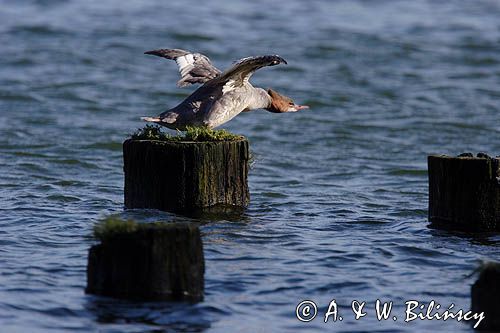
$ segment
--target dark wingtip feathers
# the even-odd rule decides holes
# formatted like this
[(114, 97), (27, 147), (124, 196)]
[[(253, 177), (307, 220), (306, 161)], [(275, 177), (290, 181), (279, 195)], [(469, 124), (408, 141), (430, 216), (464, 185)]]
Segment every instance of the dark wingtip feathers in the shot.
[(254, 58), (256, 59), (260, 59), (266, 62), (271, 66), (282, 64), (287, 64), (287, 62), (285, 59), (278, 55), (267, 55), (263, 56), (259, 56)]
[(148, 51), (144, 52), (144, 54), (151, 55), (153, 55), (160, 56), (161, 54), (160, 50), (150, 50), (152, 51)]
[(273, 55), (272, 57), (276, 59), (275, 61), (277, 61), (276, 65), (281, 63), (286, 64), (287, 64), (287, 61), (285, 59), (278, 55)]
[(168, 59), (175, 60), (176, 58), (192, 53), (190, 52), (185, 50), (179, 49), (167, 49), (163, 48), (165, 49), (160, 49), (148, 51), (144, 52), (144, 54), (153, 55), (166, 58)]

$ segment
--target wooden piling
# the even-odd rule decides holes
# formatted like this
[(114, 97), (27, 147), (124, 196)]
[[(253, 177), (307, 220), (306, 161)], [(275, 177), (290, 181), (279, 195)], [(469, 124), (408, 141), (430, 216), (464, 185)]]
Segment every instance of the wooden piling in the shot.
[(249, 155), (248, 141), (243, 138), (229, 141), (203, 142), (190, 142), (180, 141), (176, 142), (128, 139), (123, 143), (125, 183), (125, 207), (130, 208), (153, 208), (166, 211), (191, 213), (197, 211), (210, 210), (210, 208), (219, 206), (246, 207), (249, 202), (249, 193), (247, 180)]
[(87, 293), (136, 300), (201, 301), (203, 297), (204, 285), (204, 260), (202, 243), (198, 226), (182, 223), (151, 223), (144, 225), (134, 225), (130, 227), (126, 224), (115, 231), (107, 231), (101, 238), (101, 244), (92, 246), (89, 252), (87, 271)]
[(500, 331), (500, 282), (500, 263), (494, 262), (484, 263), (480, 270), (480, 274), (478, 280), (471, 286), (471, 311), (474, 313), (479, 313), (484, 312), (484, 318), (478, 326), (477, 330), (493, 331), (497, 332)]
[(500, 174), (498, 158), (491, 158), (484, 154), (478, 154), (478, 157), (474, 157), (470, 154), (463, 154), (457, 157), (443, 156), (428, 156), (429, 189), (429, 219), (435, 226), (464, 231), (500, 231), (500, 189), (499, 180)]

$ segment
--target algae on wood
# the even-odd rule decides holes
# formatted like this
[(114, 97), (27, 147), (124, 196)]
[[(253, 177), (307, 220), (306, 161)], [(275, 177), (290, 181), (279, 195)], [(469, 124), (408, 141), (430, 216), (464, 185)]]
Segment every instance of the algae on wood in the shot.
[[(249, 151), (248, 142), (245, 138), (232, 135), (231, 137), (215, 136), (214, 141), (185, 141), (168, 137), (161, 137), (157, 140), (142, 140), (140, 135), (126, 140), (123, 145), (125, 181), (125, 207), (130, 208), (153, 208), (166, 211), (191, 213), (219, 205), (241, 207), (246, 207), (249, 202), (249, 193), (247, 180), (248, 174)], [(200, 136), (207, 139), (205, 132), (190, 132)]]
[(87, 285), (86, 292), (99, 295), (138, 300), (154, 300), (199, 301), (203, 299), (204, 283), (204, 260), (202, 243), (198, 226), (182, 223), (159, 223), (137, 224), (131, 221), (105, 221), (106, 224), (97, 228), (94, 234), (101, 240), (100, 244), (92, 246), (89, 252), (87, 271)]
[(429, 184), (429, 220), (436, 225), (458, 230), (475, 231), (500, 231), (500, 207), (499, 162), (498, 158), (490, 158), (483, 154), (479, 154), (480, 157), (472, 157), (472, 153), (460, 157), (438, 156), (428, 156)]

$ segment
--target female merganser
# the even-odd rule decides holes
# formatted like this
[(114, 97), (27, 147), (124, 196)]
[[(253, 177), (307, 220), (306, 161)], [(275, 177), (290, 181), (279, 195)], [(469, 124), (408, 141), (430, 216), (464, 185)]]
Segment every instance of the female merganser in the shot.
[(281, 95), (271, 89), (254, 88), (249, 82), (251, 75), (257, 70), (266, 66), (272, 66), (287, 62), (278, 55), (269, 55), (243, 58), (223, 73), (212, 65), (208, 57), (199, 53), (193, 53), (178, 49), (160, 49), (144, 53), (175, 60), (182, 78), (176, 83), (180, 88), (197, 83), (204, 84), (177, 106), (162, 113), (157, 117), (142, 117), (143, 120), (156, 123), (172, 129), (185, 130), (187, 126), (201, 126), (211, 128), (217, 127), (227, 122), (240, 113), (257, 109), (263, 109), (276, 113), (295, 112), (309, 107), (304, 105), (297, 105), (289, 98)]

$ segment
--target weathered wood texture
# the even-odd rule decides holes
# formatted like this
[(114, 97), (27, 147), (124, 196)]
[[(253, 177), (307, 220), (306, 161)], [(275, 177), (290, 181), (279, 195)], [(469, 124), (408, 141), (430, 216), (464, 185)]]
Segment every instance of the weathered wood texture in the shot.
[(428, 156), (429, 189), (429, 220), (436, 225), (457, 230), (474, 231), (500, 231), (500, 209), (499, 160), (494, 158), (458, 157), (440, 156)]
[(484, 312), (485, 317), (478, 327), (479, 330), (485, 330), (493, 332), (500, 332), (500, 263), (488, 263), (482, 270), (478, 279), (471, 287), (471, 311), (475, 313)]
[(203, 210), (213, 206), (222, 205), (241, 207), (246, 207), (249, 202), (248, 176), (249, 152), (248, 141), (244, 139), (224, 142), (168, 142), (130, 139), (125, 141), (123, 145), (125, 181), (125, 207), (130, 208), (154, 208), (166, 211), (179, 212), (191, 212)]
[(152, 226), (128, 233), (113, 235), (103, 240), (100, 244), (92, 246), (89, 251), (87, 271), (87, 293), (137, 300), (175, 300), (198, 301), (203, 300), (204, 284), (204, 259), (202, 243), (198, 226), (186, 224), (173, 224), (168, 226)]

